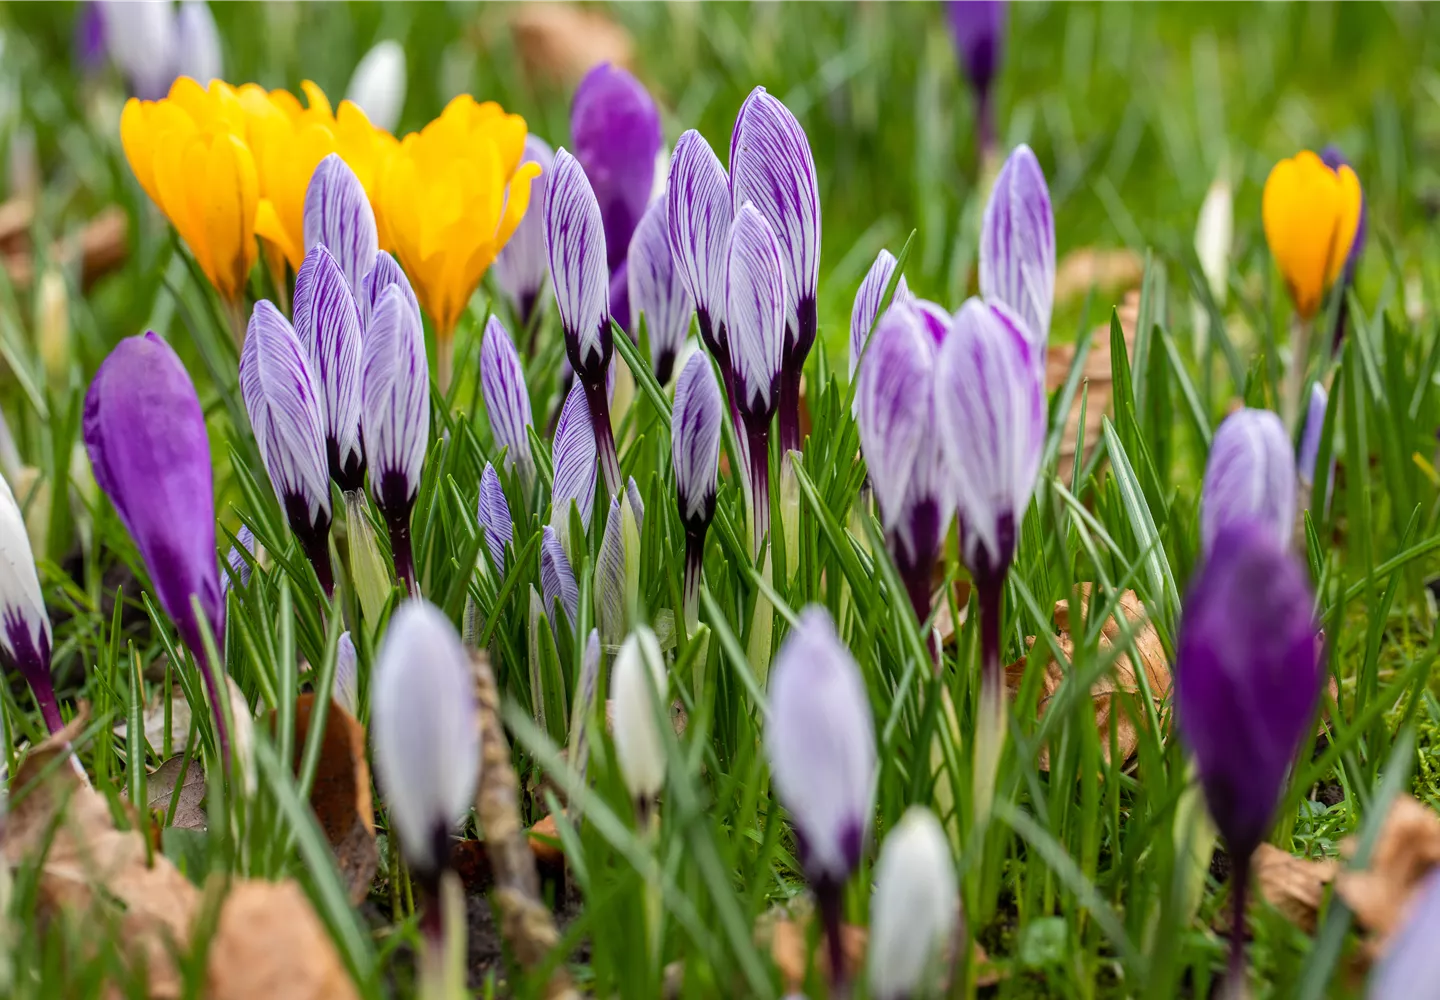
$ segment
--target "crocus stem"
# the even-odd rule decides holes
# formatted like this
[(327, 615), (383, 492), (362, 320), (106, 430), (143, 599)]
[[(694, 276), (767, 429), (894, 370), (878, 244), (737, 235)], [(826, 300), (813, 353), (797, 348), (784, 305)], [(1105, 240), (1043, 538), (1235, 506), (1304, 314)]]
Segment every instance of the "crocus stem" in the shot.
[(685, 634), (689, 636), (694, 634), (698, 627), (698, 613), (699, 591), (702, 579), (703, 563), (706, 527), (702, 525), (697, 527), (686, 526), (685, 572), (684, 577), (684, 608)]
[(609, 405), (603, 372), (597, 380), (583, 379), (582, 386), (587, 400), (596, 441), (598, 459), (603, 472), (609, 496), (618, 496), (621, 488), (621, 477), (619, 461), (610, 418)]
[(779, 382), (779, 395), (778, 418), (782, 454), (800, 450), (801, 442), (800, 416), (799, 411), (801, 382), (804, 371), (798, 362), (793, 362), (782, 367)]
[(437, 332), (436, 342), (437, 356), (436, 362), (437, 368), (437, 386), (442, 397), (448, 395), (451, 383), (453, 370), (453, 332), (449, 331)]
[(1224, 985), (1220, 993), (1220, 1000), (1248, 1000), (1249, 994), (1246, 972), (1245, 939), (1246, 931), (1246, 912), (1248, 900), (1248, 887), (1251, 865), (1251, 853), (1247, 851), (1233, 857), (1231, 900), (1232, 904), (1232, 925), (1228, 969)]
[(373, 623), (378, 620), (391, 586), (389, 572), (385, 566), (376, 542), (375, 533), (366, 510), (366, 496), (363, 490), (345, 492), (346, 522), (348, 542), (347, 547), (351, 584), (358, 597), (362, 613), (367, 620)]
[(387, 511), (386, 516), (387, 526), (390, 536), (393, 560), (397, 578), (407, 595), (417, 592), (414, 561), (409, 519), (409, 508), (403, 514), (392, 517)]
[(517, 317), (520, 327), (528, 331), (526, 358), (534, 358), (538, 344), (539, 323), (535, 321), (538, 313), (536, 306), (539, 301), (539, 290), (522, 293), (519, 298)]
[(817, 906), (825, 933), (831, 980), (831, 997), (845, 997), (848, 993), (843, 938), (843, 884), (827, 877), (816, 881), (814, 888)]
[(457, 1000), (465, 995), (465, 940), (466, 928), (463, 892), (458, 875), (451, 869), (441, 875), (438, 885), (438, 897), (426, 900), (420, 924), (422, 935), (419, 994), (422, 1000)]
[(1004, 679), (1000, 659), (1000, 630), (1004, 580), (1004, 574), (995, 574), (976, 581), (980, 615), (981, 671), (974, 750), (974, 823), (980, 825), (988, 822), (996, 784), (999, 762), (1005, 739)]
[(300, 537), (301, 544), (327, 598), (334, 598), (334, 580), (329, 551), (329, 532), (327, 524), (325, 531), (308, 531)]
[(1292, 357), (1286, 385), (1286, 392), (1283, 404), (1287, 426), (1294, 428), (1297, 424), (1298, 416), (1302, 409), (1302, 396), (1308, 364), (1309, 351), (1312, 328), (1312, 320), (1302, 319), (1296, 325), (1292, 338)]
[(64, 724), (60, 714), (52, 680), (47, 670), (25, 671), (30, 686), (48, 731), (53, 734), (63, 729)]
[(770, 532), (769, 459), (769, 422), (747, 421), (748, 449), (748, 459), (751, 495), (750, 512), (752, 532), (752, 556), (758, 557), (763, 542)]

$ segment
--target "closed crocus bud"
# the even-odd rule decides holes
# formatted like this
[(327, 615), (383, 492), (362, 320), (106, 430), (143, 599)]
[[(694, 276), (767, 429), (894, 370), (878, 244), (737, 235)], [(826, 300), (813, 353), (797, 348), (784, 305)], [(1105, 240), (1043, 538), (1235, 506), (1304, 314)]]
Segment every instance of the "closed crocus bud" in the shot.
[(578, 585), (569, 559), (558, 535), (549, 525), (542, 528), (541, 553), (541, 581), (545, 612), (554, 617), (557, 602), (573, 629), (578, 611), (579, 599)]
[(685, 611), (688, 631), (693, 632), (698, 623), (698, 602), (706, 532), (715, 512), (716, 487), (723, 416), (720, 390), (708, 358), (697, 351), (687, 362), (677, 381), (672, 416), (672, 456), (680, 515), (686, 538)]
[(657, 381), (663, 386), (670, 382), (676, 360), (687, 336), (694, 307), (671, 253), (669, 235), (668, 200), (662, 197), (652, 203), (642, 219), (630, 245), (628, 269), (631, 334), (638, 334), (640, 316), (644, 314), (650, 347), (652, 365)]
[(1002, 0), (971, 0), (967, 3), (950, 0), (945, 5), (948, 23), (956, 49), (958, 59), (976, 97), (978, 130), (982, 150), (991, 148), (997, 139), (993, 111), (993, 82), (1003, 60), (1008, 5)]
[(174, 72), (176, 76), (185, 76), (204, 83), (223, 77), (223, 60), (218, 29), (208, 5), (204, 0), (181, 0), (175, 20), (176, 39)]
[(20, 674), (30, 687), (48, 729), (52, 734), (63, 728), (51, 676), (51, 629), (23, 516), (8, 483), (0, 477), (0, 666), (7, 675)]
[(651, 808), (663, 785), (665, 774), (665, 754), (659, 722), (668, 715), (666, 691), (667, 683), (663, 656), (657, 638), (650, 629), (641, 625), (626, 638), (615, 660), (612, 681), (612, 697), (614, 701), (614, 735), (616, 755), (628, 790), (643, 815)]
[[(549, 264), (546, 249), (543, 210), (554, 158), (553, 150), (543, 139), (531, 134), (526, 137), (522, 162), (536, 164), (542, 172), (531, 182), (530, 201), (537, 210), (527, 212), (509, 240), (496, 259), (493, 271), (497, 286), (510, 303), (520, 328), (529, 328), (540, 300), (540, 294), (549, 273)], [(528, 353), (534, 354), (534, 335), (533, 330)]]
[(1436, 1000), (1440, 995), (1440, 957), (1434, 944), (1440, 935), (1440, 873), (1432, 871), (1420, 884), (1413, 894), (1404, 922), (1388, 943), (1384, 955), (1371, 974), (1367, 994), (1367, 1000)]
[(1223, 172), (1209, 186), (1197, 222), (1194, 244), (1196, 255), (1216, 306), (1223, 307), (1227, 298), (1231, 246), (1233, 238), (1233, 197), (1230, 182)]
[(557, 305), (564, 333), (568, 359), (585, 394), (599, 458), (609, 494), (614, 495), (620, 487), (620, 470), (610, 420), (606, 380), (614, 346), (610, 327), (609, 278), (605, 264), (605, 235), (600, 210), (590, 183), (578, 161), (563, 148), (557, 152), (544, 206), (547, 251)]
[(195, 388), (174, 350), (153, 332), (122, 340), (100, 366), (86, 396), (82, 432), (97, 484), (110, 500), (133, 539), (148, 570), (156, 596), (200, 666), (216, 715), (222, 754), (228, 754), (228, 738), (218, 710), (216, 678), (207, 654), (192, 598), (196, 598), (218, 648), (223, 648), (224, 600), (219, 581), (211, 457), (203, 412)]
[(746, 203), (751, 203), (765, 218), (777, 238), (783, 262), (783, 285), (785, 294), (783, 359), (778, 404), (781, 449), (786, 452), (800, 448), (799, 399), (803, 366), (816, 337), (821, 215), (815, 164), (805, 132), (786, 106), (762, 87), (756, 87), (741, 107), (732, 135), (730, 155), (732, 203), (737, 217)]
[(497, 317), (491, 316), (486, 326), (481, 348), (480, 371), (481, 385), (495, 446), (505, 451), (506, 468), (517, 468), (527, 492), (534, 479), (535, 467), (531, 452), (528, 430), (533, 424), (531, 404), (522, 363), (511, 338)]
[(324, 445), (329, 475), (345, 493), (363, 489), (365, 466), (360, 430), (361, 404), (361, 333), (359, 313), (342, 269), (324, 244), (317, 244), (307, 254), (296, 279), (294, 299), (294, 332), (305, 353), (321, 404)]
[(1324, 672), (1313, 614), (1313, 598), (1304, 571), (1265, 525), (1240, 519), (1222, 527), (1186, 596), (1176, 642), (1175, 711), (1179, 732), (1194, 758), (1209, 810), (1232, 859), (1234, 914), (1231, 996), (1242, 996), (1244, 977), (1243, 954), (1246, 888), (1253, 851), (1264, 841), (1284, 791), (1287, 775), (1303, 743), (1312, 731)]
[(406, 95), (406, 61), (403, 47), (396, 40), (386, 39), (375, 44), (357, 64), (346, 91), (346, 98), (359, 107), (376, 127), (388, 131), (393, 131), (399, 121)]
[(930, 613), (931, 579), (953, 503), (953, 489), (940, 434), (936, 432), (936, 363), (947, 317), (905, 302), (892, 306), (880, 320), (858, 374), (856, 409), (862, 447), (889, 540), (889, 546), (919, 621), (923, 623)]
[(1280, 547), (1287, 547), (1293, 534), (1296, 515), (1296, 462), (1289, 437), (1279, 416), (1269, 411), (1244, 407), (1227, 417), (1215, 432), (1202, 483), (1201, 504), (1201, 551), (1209, 553), (1224, 526), (1244, 519), (1260, 523)]
[[(225, 575), (221, 578), (222, 591), (227, 592), (233, 586), (248, 588), (252, 573), (252, 561), (255, 555), (256, 544), (253, 532), (247, 525), (242, 525), (236, 534), (237, 545), (233, 545), (227, 555)], [(241, 551), (242, 547), (252, 557), (248, 560)]]
[(869, 956), (868, 962), (870, 993), (876, 1000), (903, 1000), (924, 995), (938, 983), (941, 962), (956, 933), (959, 913), (958, 885), (949, 845), (940, 823), (928, 809), (912, 806), (885, 839), (875, 869), (875, 889), (871, 904)]
[(1308, 321), (1318, 312), (1326, 292), (1344, 270), (1359, 227), (1363, 198), (1359, 180), (1347, 165), (1332, 170), (1315, 153), (1304, 149), (1293, 158), (1279, 160), (1268, 176), (1262, 194), (1262, 217), (1267, 243), (1288, 287), (1294, 306), (1301, 319)]
[[(1300, 481), (1308, 490), (1314, 490), (1315, 470), (1328, 403), (1328, 395), (1322, 384), (1315, 383), (1312, 388), (1297, 453), (1296, 465)], [(1329, 487), (1328, 480), (1326, 490), (1328, 496)], [(1332, 454), (1332, 468), (1335, 459)]]
[(629, 630), (632, 612), (638, 607), (639, 545), (639, 525), (643, 519), (643, 506), (638, 506), (638, 491), (632, 479), (626, 493), (612, 499), (595, 565), (594, 587), (596, 618), (604, 642), (610, 646), (618, 646)]
[(134, 95), (141, 100), (158, 100), (164, 97), (175, 76), (177, 30), (174, 4), (168, 2), (126, 3), (119, 0), (100, 0), (98, 7), (102, 14), (105, 40), (110, 58), (125, 76)]
[[(879, 317), (884, 294), (898, 264), (896, 258), (887, 249), (881, 249), (857, 291), (852, 310), (849, 346), (849, 372), (852, 382), (868, 340)], [(902, 274), (896, 285), (891, 304), (907, 301), (911, 296)]]
[(287, 520), (310, 561), (327, 595), (334, 590), (328, 550), (331, 508), (322, 401), (300, 341), (289, 324), (270, 302), (263, 300), (257, 303), (250, 321), (239, 365), (240, 387), (261, 456)]
[(719, 364), (728, 391), (731, 381), (730, 352), (725, 329), (725, 278), (733, 214), (729, 178), (709, 144), (697, 130), (686, 131), (677, 142), (671, 161), (666, 193), (670, 247), (679, 277), (694, 302), (701, 340)]
[(379, 249), (375, 217), (363, 186), (354, 172), (339, 155), (333, 153), (326, 156), (315, 169), (306, 191), (303, 215), (304, 246), (308, 256), (316, 245), (324, 245), (338, 265), (354, 299), (357, 303), (362, 293), (362, 282), (373, 266)]
[(365, 335), (362, 350), (361, 428), (372, 493), (387, 522), (396, 572), (406, 590), (415, 588), (415, 572), (409, 525), (410, 512), (418, 493), (429, 436), (429, 384), (422, 320), (399, 284), (391, 284), (381, 296)]
[(605, 61), (591, 69), (577, 86), (571, 112), (571, 131), (576, 156), (594, 189), (604, 223), (605, 245), (608, 250), (607, 268), (613, 272), (624, 262), (633, 235), (652, 193), (656, 162), (663, 140), (658, 108), (643, 84), (625, 70)]
[(1053, 211), (1045, 177), (1032, 150), (1022, 143), (1013, 150), (1000, 171), (984, 213), (979, 254), (979, 282), (981, 294), (988, 303), (1004, 303), (1019, 317), (1043, 361), (1052, 316), (1056, 270), (1056, 246)]
[(506, 572), (506, 548), (513, 541), (513, 524), (507, 501), (497, 473), (492, 464), (487, 462), (482, 474), (479, 488), (478, 521), (484, 533), (484, 541), (495, 569), (502, 575)]
[(392, 617), (376, 658), (371, 685), (371, 727), (378, 784), (388, 808), (387, 815), (411, 870), (425, 883), (433, 886), (450, 863), (450, 834), (472, 804), (480, 764), (478, 719), (468, 658), (454, 627), (439, 609), (421, 599), (404, 602)]
[(570, 550), (584, 543), (580, 540), (570, 540), (568, 536), (572, 504), (578, 511), (583, 527), (588, 531), (593, 511), (597, 473), (597, 461), (594, 432), (590, 428), (590, 414), (581, 385), (573, 384), (559, 415), (552, 446), (552, 525)]
[(336, 655), (336, 664), (333, 685), (333, 698), (336, 703), (353, 717), (358, 715), (359, 690), (358, 663), (357, 653), (349, 631), (341, 633), (338, 641)]
[(395, 258), (386, 251), (378, 251), (372, 263), (362, 280), (360, 292), (357, 301), (361, 319), (362, 335), (369, 330), (377, 307), (385, 291), (392, 286), (399, 288), (411, 310), (418, 316), (420, 312), (420, 305), (411, 285)]

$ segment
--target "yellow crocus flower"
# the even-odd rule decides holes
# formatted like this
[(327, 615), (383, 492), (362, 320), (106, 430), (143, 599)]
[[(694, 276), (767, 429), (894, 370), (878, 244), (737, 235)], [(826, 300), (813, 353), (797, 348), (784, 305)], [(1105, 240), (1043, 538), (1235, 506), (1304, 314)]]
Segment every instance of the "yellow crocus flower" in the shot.
[(529, 204), (531, 182), (540, 172), (536, 163), (521, 164), (527, 125), (521, 116), (507, 113), (495, 102), (480, 103), (468, 94), (454, 98), (439, 116), (419, 132), (406, 135), (387, 163), (380, 186), (383, 226), (421, 302), (435, 324), (440, 351), (439, 368), (442, 387), (448, 382), (450, 338), (477, 285), (518, 225)]
[(232, 89), (216, 80), (206, 89), (187, 77), (176, 80), (167, 98), (154, 102), (129, 99), (121, 115), (121, 143), (137, 180), (185, 241), (202, 270), (223, 298), (234, 304), (241, 300), (250, 269), (256, 260), (255, 223), (258, 201), (258, 185), (255, 161), (244, 139), (244, 119)]
[(1299, 317), (1308, 322), (1319, 309), (1328, 288), (1341, 273), (1358, 228), (1362, 201), (1361, 187), (1355, 173), (1345, 164), (1333, 171), (1312, 151), (1304, 150), (1292, 158), (1280, 160), (1269, 174), (1263, 191), (1262, 216), (1265, 234), (1272, 254), (1282, 272)]

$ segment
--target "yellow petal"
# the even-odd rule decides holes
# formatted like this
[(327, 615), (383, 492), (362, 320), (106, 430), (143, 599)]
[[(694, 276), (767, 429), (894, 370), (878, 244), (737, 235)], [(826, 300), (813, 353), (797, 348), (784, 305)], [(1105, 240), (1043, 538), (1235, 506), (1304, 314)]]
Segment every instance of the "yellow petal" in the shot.
[[(1346, 229), (1345, 220), (1351, 213), (1349, 203), (1355, 198), (1354, 216), (1358, 222), (1358, 181), (1352, 188), (1308, 149), (1275, 165), (1267, 179), (1262, 198), (1262, 218), (1269, 247), (1287, 283), (1298, 313), (1306, 320), (1314, 316), (1321, 304), (1329, 279), (1339, 270), (1333, 265), (1337, 244)], [(1353, 240), (1355, 224), (1351, 223), (1347, 228)]]
[(258, 203), (254, 229), (256, 235), (263, 239), (287, 261), (299, 258), (303, 260), (299, 247), (292, 244), (285, 228), (282, 224), (273, 204), (268, 198), (261, 198)]
[(1363, 195), (1358, 178), (1350, 166), (1342, 164), (1336, 172), (1339, 183), (1340, 203), (1339, 219), (1332, 248), (1328, 279), (1328, 283), (1332, 284), (1342, 272), (1357, 233), (1363, 200)]
[(326, 117), (333, 119), (333, 114), (331, 106), (326, 96), (319, 86), (309, 80), (304, 80), (302, 84), (302, 89), (306, 96), (309, 109), (313, 111), (318, 111)]
[(155, 181), (153, 160), (155, 144), (155, 135), (149, 107), (144, 106), (137, 98), (131, 97), (124, 106), (120, 121), (120, 134), (123, 150), (137, 180), (154, 203), (160, 204)]
[(254, 164), (249, 148), (234, 135), (224, 134), (215, 137), (210, 148), (206, 166), (205, 182), (208, 192), (205, 208), (206, 237), (217, 272), (217, 287), (225, 297), (234, 300), (240, 298), (257, 255), (255, 240), (255, 219), (258, 201), (258, 191)]

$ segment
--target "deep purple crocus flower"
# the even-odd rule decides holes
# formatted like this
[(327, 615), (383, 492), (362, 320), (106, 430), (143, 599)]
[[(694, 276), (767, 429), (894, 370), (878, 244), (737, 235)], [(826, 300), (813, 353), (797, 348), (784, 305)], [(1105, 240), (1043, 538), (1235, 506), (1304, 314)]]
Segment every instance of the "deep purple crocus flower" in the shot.
[(1037, 360), (1043, 364), (1053, 308), (1056, 267), (1056, 242), (1053, 211), (1044, 173), (1030, 148), (1022, 144), (1013, 150), (1000, 171), (984, 213), (979, 254), (979, 290), (987, 302), (1003, 302), (1023, 321), (1033, 342), (1038, 346)]
[(1175, 674), (1175, 712), (1180, 734), (1193, 755), (1208, 808), (1231, 856), (1234, 909), (1230, 974), (1232, 988), (1244, 988), (1245, 899), (1252, 854), (1266, 836), (1283, 793), (1290, 768), (1312, 728), (1324, 674), (1313, 613), (1313, 597), (1305, 573), (1266, 524), (1238, 519), (1223, 526), (1187, 594), (1177, 636)]
[(676, 385), (672, 421), (672, 456), (680, 515), (686, 541), (684, 603), (687, 631), (692, 634), (698, 625), (698, 603), (706, 533), (715, 511), (718, 466), (723, 417), (721, 392), (709, 360), (702, 352), (693, 353), (681, 372)]
[(571, 130), (575, 153), (595, 193), (603, 220), (608, 270), (613, 274), (626, 259), (630, 241), (653, 191), (655, 169), (663, 138), (658, 108), (645, 87), (629, 72), (606, 61), (590, 70), (577, 87), (571, 110)]
[(644, 314), (650, 347), (652, 365), (657, 381), (663, 386), (669, 383), (674, 372), (674, 365), (687, 336), (694, 307), (671, 251), (669, 232), (668, 198), (660, 197), (648, 208), (632, 240), (626, 269), (629, 283), (629, 329), (638, 335), (640, 315)]
[(1296, 462), (1288, 435), (1280, 418), (1270, 411), (1245, 407), (1229, 415), (1215, 432), (1202, 483), (1201, 504), (1201, 550), (1209, 553), (1224, 526), (1240, 520), (1254, 520), (1265, 527), (1277, 544), (1287, 547), (1294, 531), (1296, 512)]
[(550, 146), (533, 133), (527, 135), (521, 163), (538, 163), (542, 173), (531, 182), (530, 207), (491, 268), (497, 285), (510, 304), (520, 331), (531, 330), (527, 353), (533, 355), (537, 330), (532, 323), (548, 273), (543, 214), (554, 154)]
[[(1366, 244), (1368, 224), (1368, 205), (1362, 188), (1359, 220), (1353, 240), (1347, 254), (1342, 277), (1343, 289), (1348, 290), (1353, 283), (1355, 271)], [(1328, 145), (1321, 151), (1320, 158), (1331, 170), (1337, 171), (1342, 166), (1352, 166), (1336, 146)], [(1338, 353), (1345, 334), (1348, 308), (1343, 300), (1336, 319), (1336, 325), (1332, 340), (1332, 353)]]
[(214, 707), (222, 757), (228, 757), (228, 737), (219, 708), (216, 672), (223, 666), (209, 661), (191, 597), (195, 598), (218, 648), (224, 648), (224, 599), (219, 580), (211, 456), (203, 412), (194, 385), (173, 348), (153, 332), (121, 340), (99, 368), (84, 400), (83, 435), (97, 484), (108, 497), (138, 547), (158, 599), (198, 663)]
[(774, 231), (782, 253), (785, 300), (784, 317), (785, 329), (778, 406), (781, 449), (786, 452), (800, 449), (799, 401), (803, 367), (816, 337), (818, 325), (817, 300), (821, 230), (821, 214), (816, 169), (807, 136), (793, 114), (777, 99), (758, 86), (743, 103), (732, 134), (730, 157), (732, 206), (737, 215), (746, 203), (753, 204)]
[(513, 341), (498, 317), (492, 316), (487, 323), (481, 348), (480, 369), (481, 385), (495, 446), (505, 452), (504, 462), (507, 468), (518, 468), (522, 483), (527, 492), (534, 480), (535, 468), (529, 440), (529, 428), (533, 426), (532, 408), (523, 366)]
[(6, 676), (19, 673), (30, 687), (49, 732), (54, 733), (63, 728), (51, 675), (52, 632), (23, 515), (8, 483), (0, 477), (0, 668)]
[[(308, 251), (296, 276), (294, 299), (294, 332), (305, 354), (321, 405), (326, 458), (330, 477), (347, 493), (363, 489), (365, 466), (360, 434), (361, 388), (361, 337), (360, 314), (343, 268), (322, 241)], [(368, 266), (376, 254), (372, 248), (365, 258)]]
[(1006, 0), (948, 0), (945, 4), (947, 19), (961, 65), (968, 78), (976, 98), (979, 137), (982, 150), (992, 148), (997, 140), (993, 111), (993, 83), (1003, 61), (1007, 15)]

